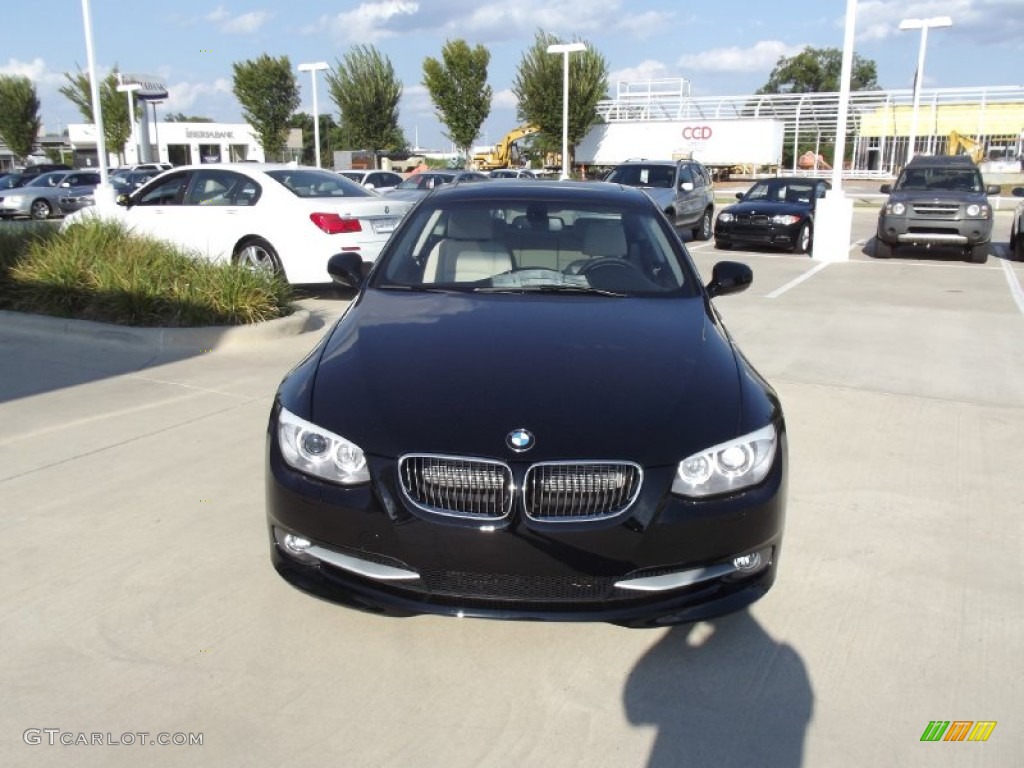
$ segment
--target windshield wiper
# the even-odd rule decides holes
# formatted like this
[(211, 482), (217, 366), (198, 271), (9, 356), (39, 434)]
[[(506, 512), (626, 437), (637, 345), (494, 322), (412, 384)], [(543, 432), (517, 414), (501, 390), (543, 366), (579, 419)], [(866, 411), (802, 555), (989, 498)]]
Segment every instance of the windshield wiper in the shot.
[(529, 292), (552, 293), (579, 293), (615, 297), (629, 297), (629, 294), (587, 286), (559, 284), (545, 284), (543, 285), (525, 285), (491, 286), (474, 288), (472, 292), (487, 293), (525, 293)]

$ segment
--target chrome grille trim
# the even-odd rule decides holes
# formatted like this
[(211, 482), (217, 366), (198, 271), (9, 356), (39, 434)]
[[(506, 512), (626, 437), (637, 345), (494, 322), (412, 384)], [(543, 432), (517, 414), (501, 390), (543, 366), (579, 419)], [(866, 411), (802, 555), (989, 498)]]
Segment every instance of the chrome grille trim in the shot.
[(916, 214), (923, 215), (949, 217), (955, 216), (960, 209), (960, 203), (950, 203), (934, 202), (922, 203), (913, 203), (913, 209)]
[(559, 461), (536, 463), (527, 470), (522, 492), (525, 513), (530, 520), (548, 522), (576, 522), (605, 519), (622, 514), (634, 503), (642, 487), (643, 473), (641, 466), (632, 462), (610, 461)]
[(500, 520), (510, 515), (513, 497), (513, 479), (510, 467), (501, 461), (436, 454), (407, 454), (398, 460), (399, 485), (405, 498), (415, 507), (434, 514), (473, 520)]

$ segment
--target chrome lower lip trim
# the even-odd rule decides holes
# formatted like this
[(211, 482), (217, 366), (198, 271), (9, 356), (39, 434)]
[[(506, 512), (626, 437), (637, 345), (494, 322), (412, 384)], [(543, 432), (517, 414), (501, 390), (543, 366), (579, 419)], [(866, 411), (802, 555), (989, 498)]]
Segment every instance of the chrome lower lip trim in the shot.
[(627, 579), (614, 583), (616, 588), (640, 591), (653, 592), (667, 591), (719, 578), (738, 571), (732, 564), (720, 564), (713, 566), (671, 573), (655, 576)]
[(967, 236), (949, 234), (931, 233), (908, 233), (898, 235), (897, 240), (901, 243), (923, 243), (950, 244), (959, 245), (966, 244), (968, 240)]
[(420, 575), (416, 572), (372, 562), (339, 553), (318, 545), (313, 545), (303, 551), (303, 554), (308, 554), (321, 561), (361, 576), (382, 581), (398, 581), (419, 579)]

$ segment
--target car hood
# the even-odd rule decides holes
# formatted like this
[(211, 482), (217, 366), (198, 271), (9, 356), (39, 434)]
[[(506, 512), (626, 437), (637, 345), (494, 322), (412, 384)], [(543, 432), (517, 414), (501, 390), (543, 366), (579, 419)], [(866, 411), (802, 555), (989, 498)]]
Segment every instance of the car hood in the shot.
[(420, 452), (517, 459), (504, 442), (511, 429), (524, 428), (535, 434), (536, 447), (527, 457), (530, 461), (562, 459), (630, 459), (646, 465), (667, 465), (737, 434), (742, 407), (737, 358), (724, 331), (709, 318), (703, 299), (625, 299), (582, 297), (417, 293), (370, 289), (363, 293), (335, 328), (323, 348), (311, 396), (308, 419), (359, 444), (367, 453), (390, 457)]
[(753, 201), (740, 201), (723, 209), (723, 211), (736, 215), (741, 214), (748, 215), (757, 214), (770, 216), (779, 215), (805, 215), (812, 209), (809, 204), (781, 201), (757, 200)]
[(952, 204), (988, 204), (987, 195), (983, 192), (966, 192), (962, 190), (953, 190), (932, 189), (928, 190), (902, 190), (890, 192), (889, 203), (900, 202), (923, 201), (946, 202)]
[(385, 199), (392, 200), (400, 200), (412, 202), (416, 202), (428, 193), (429, 190), (411, 189), (402, 189), (392, 188), (385, 191), (382, 195)]
[(675, 193), (672, 188), (645, 186), (638, 186), (636, 187), (644, 191), (657, 205), (663, 209), (668, 207), (675, 202)]

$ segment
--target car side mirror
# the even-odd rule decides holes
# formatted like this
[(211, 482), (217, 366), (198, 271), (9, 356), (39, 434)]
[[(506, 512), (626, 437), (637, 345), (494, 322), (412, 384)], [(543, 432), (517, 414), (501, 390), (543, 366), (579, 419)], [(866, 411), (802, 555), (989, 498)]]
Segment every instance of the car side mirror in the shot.
[(744, 263), (729, 261), (722, 261), (714, 264), (711, 281), (705, 286), (710, 298), (727, 295), (744, 291), (751, 285), (753, 278), (752, 269)]
[(744, 192), (738, 192), (736, 193), (735, 194), (735, 198), (738, 200), (743, 200), (744, 196)]
[(987, 185), (986, 188), (986, 195), (998, 196), (1001, 192), (1001, 187), (998, 185)]
[(330, 257), (327, 264), (327, 271), (334, 282), (345, 287), (358, 289), (363, 284), (363, 266), (361, 257), (355, 252), (341, 252)]
[(1011, 194), (1017, 197), (1024, 197), (1024, 187), (1017, 187), (1012, 189)]
[(685, 181), (680, 183), (680, 189), (687, 192), (693, 191), (694, 187), (694, 183), (692, 182)]
[(130, 196), (127, 194), (121, 194), (116, 197), (115, 201), (117, 205), (126, 207), (130, 207)]
[(373, 190), (375, 189), (375, 184), (371, 183), (368, 183), (364, 184), (364, 187), (368, 189)]
[(883, 184), (880, 188), (880, 192), (884, 194), (890, 194), (892, 190), (892, 184)]

